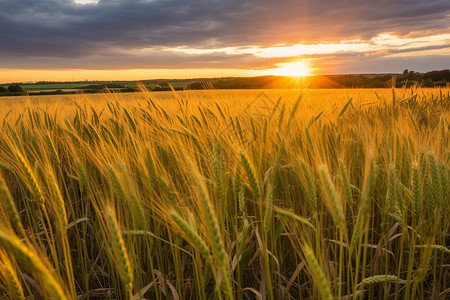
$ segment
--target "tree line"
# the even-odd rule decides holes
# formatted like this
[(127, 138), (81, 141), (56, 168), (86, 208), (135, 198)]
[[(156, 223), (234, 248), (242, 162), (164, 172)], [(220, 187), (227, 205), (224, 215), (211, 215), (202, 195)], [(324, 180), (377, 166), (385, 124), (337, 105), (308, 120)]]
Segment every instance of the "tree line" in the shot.
[(267, 76), (251, 77), (233, 78), (217, 80), (211, 80), (209, 85), (199, 81), (192, 83), (186, 88), (190, 89), (204, 89), (211, 88), (211, 83), (214, 89), (271, 89), (275, 88), (282, 89), (289, 89), (302, 87), (317, 88), (385, 88), (394, 86), (398, 88), (406, 86), (407, 87), (416, 84), (425, 87), (445, 87), (450, 81), (450, 69), (433, 71), (423, 73), (406, 70), (401, 74), (371, 75), (320, 75), (308, 77), (301, 79), (284, 76)]
[[(412, 71), (405, 69), (402, 74), (364, 75), (321, 75), (306, 77), (301, 79), (293, 77), (283, 76), (269, 76), (226, 78), (221, 78), (211, 79), (206, 82), (204, 80), (183, 84), (173, 87), (167, 82), (162, 82), (147, 88), (153, 91), (170, 91), (172, 88), (178, 90), (220, 89), (295, 89), (300, 87), (319, 88), (364, 88), (409, 87), (413, 85), (418, 85), (424, 87), (444, 87), (450, 84), (450, 69), (439, 70), (435, 70), (424, 73)], [(110, 89), (116, 92), (136, 92), (138, 88), (132, 87), (127, 87), (121, 84), (115, 83), (110, 84), (104, 84), (88, 85), (84, 87), (76, 88), (85, 93), (98, 93)], [(0, 96), (21, 95), (26, 93), (23, 89), (20, 84), (12, 84), (7, 87), (0, 86)], [(53, 94), (65, 94), (76, 93), (71, 91), (56, 90), (58, 91), (32, 92), (30, 94), (48, 95)]]
[(14, 84), (10, 85), (6, 88), (2, 86), (0, 86), (0, 93), (22, 93), (24, 92), (22, 88), (19, 84)]

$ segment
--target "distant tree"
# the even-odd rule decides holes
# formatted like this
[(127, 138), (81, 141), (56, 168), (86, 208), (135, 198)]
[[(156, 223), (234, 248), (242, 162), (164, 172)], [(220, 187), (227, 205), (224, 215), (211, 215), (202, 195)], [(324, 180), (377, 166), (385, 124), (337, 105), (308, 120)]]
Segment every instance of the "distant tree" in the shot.
[(8, 87), (8, 91), (12, 93), (16, 93), (23, 92), (23, 91), (22, 87), (18, 84), (13, 84)]
[(428, 78), (422, 82), (422, 86), (427, 87), (434, 87), (434, 83), (432, 79), (430, 78)]
[(442, 80), (450, 81), (450, 70), (448, 69), (444, 70), (436, 70), (425, 73), (423, 76), (424, 79), (430, 79), (433, 81), (444, 81)]
[(125, 93), (132, 92), (137, 92), (137, 89), (135, 88), (124, 88), (120, 89), (120, 91)]
[(9, 91), (5, 88), (6, 87), (1, 86), (0, 87), (0, 93), (5, 93)]
[(418, 73), (414, 71), (410, 71), (407, 69), (406, 68), (403, 72), (401, 77), (404, 79), (413, 80), (420, 80), (421, 78), (420, 73)]
[(188, 89), (195, 90), (199, 90), (203, 89), (203, 83), (201, 82), (195, 82), (193, 83), (192, 83), (188, 85)]

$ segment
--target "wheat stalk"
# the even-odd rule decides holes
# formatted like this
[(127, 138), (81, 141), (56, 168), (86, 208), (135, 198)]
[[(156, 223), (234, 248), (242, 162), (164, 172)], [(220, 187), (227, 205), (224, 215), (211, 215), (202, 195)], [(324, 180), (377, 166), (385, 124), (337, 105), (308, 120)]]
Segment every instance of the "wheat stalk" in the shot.
[(175, 222), (180, 228), (188, 238), (190, 243), (196, 248), (207, 262), (211, 262), (211, 256), (209, 248), (205, 242), (193, 227), (176, 212), (174, 211), (170, 211), (169, 214)]
[(421, 185), (420, 183), (419, 174), (419, 169), (417, 164), (413, 164), (412, 185), (412, 195), (413, 193), (412, 202), (412, 212), (413, 220), (417, 223), (419, 219), (422, 207)]
[(332, 300), (333, 298), (330, 287), (329, 283), (315, 256), (313, 251), (306, 243), (303, 247), (303, 252), (307, 261), (310, 270), (310, 274), (312, 275), (314, 282), (321, 296), (321, 299), (328, 300)]
[(359, 284), (363, 286), (366, 285), (370, 285), (388, 282), (394, 282), (399, 280), (399, 278), (397, 276), (393, 275), (377, 275), (369, 277), (368, 277), (363, 280), (363, 281)]
[(438, 164), (434, 155), (433, 152), (429, 152), (430, 169), (431, 173), (431, 177), (434, 189), (434, 198), (437, 206), (439, 206), (443, 204), (444, 200), (444, 195), (442, 186), (441, 175), (440, 173)]
[(18, 300), (25, 300), (25, 298), (22, 286), (17, 276), (17, 274), (11, 263), (11, 262), (7, 256), (0, 253), (0, 277), (3, 277), (4, 281), (5, 281), (8, 288), (8, 292), (11, 299)]
[(344, 163), (342, 158), (339, 159), (339, 164), (343, 181), (344, 187), (344, 191), (345, 197), (347, 201), (347, 205), (351, 208), (353, 204), (353, 199), (351, 187), (349, 178), (347, 172), (345, 168)]
[(32, 192), (35, 199), (39, 205), (44, 206), (45, 202), (42, 191), (38, 183), (34, 173), (31, 169), (29, 165), (21, 154), (17, 151), (16, 152), (16, 156), (20, 164), (21, 168), (24, 173), (27, 183), (28, 186)]
[(217, 262), (223, 277), (224, 292), (227, 298), (232, 298), (233, 292), (230, 276), (230, 269), (221, 232), (219, 223), (212, 204), (209, 198), (207, 190), (205, 185), (192, 161), (188, 159), (189, 164), (192, 171), (202, 209), (204, 216), (206, 229), (214, 257)]
[(105, 215), (107, 227), (111, 244), (111, 248), (114, 258), (117, 263), (116, 267), (117, 267), (120, 277), (124, 285), (127, 294), (130, 299), (132, 298), (133, 280), (133, 274), (131, 265), (125, 244), (122, 237), (121, 231), (114, 212), (110, 206), (105, 206)]
[(368, 162), (366, 165), (366, 169), (364, 183), (362, 193), (362, 199), (358, 213), (356, 223), (354, 227), (352, 236), (351, 241), (352, 248), (354, 249), (361, 238), (366, 220), (369, 218), (376, 179), (376, 171), (375, 162), (372, 160), (368, 160)]
[(261, 199), (261, 191), (260, 186), (256, 178), (255, 173), (248, 160), (246, 156), (242, 151), (240, 154), (243, 166), (250, 184), (253, 194), (254, 195), (256, 199)]
[(316, 185), (315, 183), (309, 167), (308, 166), (302, 159), (300, 162), (305, 180), (306, 180), (307, 196), (307, 200), (310, 206), (311, 211), (316, 214), (317, 206)]
[(333, 217), (334, 222), (336, 227), (343, 229), (345, 222), (345, 218), (341, 202), (338, 196), (327, 169), (324, 165), (319, 166), (321, 176), (321, 180), (324, 186), (328, 201), (330, 211)]
[(402, 215), (398, 202), (398, 200), (399, 202), (397, 190), (398, 192), (397, 185), (398, 187), (397, 179), (395, 173), (395, 169), (394, 165), (390, 165), (389, 172), (389, 183), (387, 195), (387, 209), (386, 213), (390, 215), (393, 219), (400, 223), (402, 223)]
[(62, 196), (59, 188), (56, 182), (56, 180), (54, 176), (51, 172), (49, 172), (48, 177), (50, 182), (50, 186), (52, 193), (52, 198), (53, 202), (52, 202), (56, 207), (56, 211), (57, 219), (59, 223), (60, 227), (62, 233), (65, 233), (68, 224), (67, 217), (64, 200)]
[(8, 253), (10, 253), (25, 266), (34, 270), (39, 278), (45, 285), (48, 289), (47, 292), (55, 299), (59, 299), (63, 300), (67, 299), (66, 297), (66, 293), (52, 274), (54, 270), (49, 270), (44, 264), (40, 258), (21, 241), (13, 234), (0, 229), (0, 247), (4, 248)]
[(264, 215), (264, 221), (263, 225), (264, 231), (266, 234), (270, 232), (272, 222), (273, 206), (273, 196), (274, 190), (273, 183), (269, 181), (268, 189), (266, 197), (266, 205)]
[(10, 221), (12, 226), (17, 233), (24, 237), (26, 236), (22, 223), (20, 219), (20, 216), (15, 203), (6, 184), (6, 183), (1, 175), (0, 176), (0, 194), (3, 198), (5, 202), (6, 210), (9, 216)]

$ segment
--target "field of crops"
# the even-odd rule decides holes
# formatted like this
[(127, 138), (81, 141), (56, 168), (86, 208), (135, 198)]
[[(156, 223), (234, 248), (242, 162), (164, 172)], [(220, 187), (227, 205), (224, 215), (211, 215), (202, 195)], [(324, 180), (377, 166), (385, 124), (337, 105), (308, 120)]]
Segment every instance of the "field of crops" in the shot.
[(167, 93), (106, 94), (0, 98), (0, 298), (23, 299), (427, 299), (450, 299), (450, 133), (450, 90), (413, 89), (343, 90), (192, 91)]

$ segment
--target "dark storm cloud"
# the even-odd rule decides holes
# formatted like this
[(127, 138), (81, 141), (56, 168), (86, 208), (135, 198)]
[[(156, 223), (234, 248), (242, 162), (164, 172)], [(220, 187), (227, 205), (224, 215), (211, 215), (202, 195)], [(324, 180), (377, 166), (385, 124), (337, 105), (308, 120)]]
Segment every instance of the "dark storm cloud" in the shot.
[(386, 1), (350, 0), (280, 0), (276, 1), (258, 0), (158, 0), (151, 1), (135, 0), (101, 0), (97, 4), (85, 5), (78, 5), (68, 0), (0, 0), (0, 55), (16, 60), (21, 56), (73, 58), (92, 55), (103, 55), (107, 57), (116, 52), (122, 50), (184, 46), (192, 48), (215, 48), (231, 46), (270, 46), (281, 43), (289, 44), (304, 41), (334, 41), (357, 38), (368, 39), (382, 32), (388, 31), (402, 35), (421, 30), (447, 30), (450, 19), (450, 1), (446, 0), (419, 1), (415, 0)]
[(286, 58), (263, 58), (248, 54), (229, 55), (221, 53), (216, 53), (204, 55), (187, 55), (183, 53), (176, 53), (155, 51), (151, 51), (144, 54), (122, 55), (118, 54), (102, 55), (93, 55), (72, 59), (56, 57), (24, 57), (14, 60), (10, 57), (0, 56), (0, 68), (23, 69), (58, 69), (62, 67), (66, 69), (94, 69), (109, 70), (132, 69), (156, 69), (160, 68), (185, 69), (199, 69), (203, 68), (220, 69), (225, 68), (248, 69), (257, 69), (265, 66), (272, 67), (277, 63), (286, 61)]

